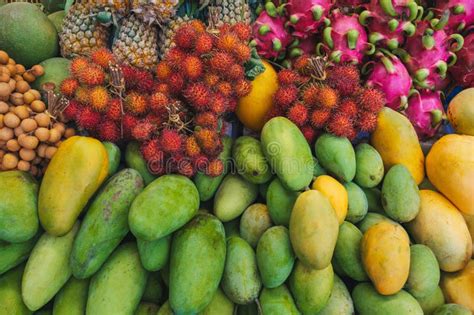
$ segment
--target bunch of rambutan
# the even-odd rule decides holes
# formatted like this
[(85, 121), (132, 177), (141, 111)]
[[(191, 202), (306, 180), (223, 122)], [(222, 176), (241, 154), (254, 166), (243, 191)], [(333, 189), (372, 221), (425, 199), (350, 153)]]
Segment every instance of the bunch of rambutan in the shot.
[[(278, 73), (279, 88), (273, 98), (273, 108), (270, 112), (268, 118), (276, 116), (285, 116), (298, 126), (308, 141), (312, 143), (320, 132), (324, 130), (340, 137), (346, 137), (351, 140), (355, 139), (359, 132), (372, 132), (376, 127), (378, 114), (385, 104), (385, 95), (377, 89), (366, 88), (361, 85), (360, 72), (356, 66), (348, 64), (340, 64), (321, 69), (314, 69), (316, 63), (308, 56), (302, 56), (295, 61), (292, 69), (284, 69)], [(321, 70), (326, 72), (325, 76), (320, 75)]]

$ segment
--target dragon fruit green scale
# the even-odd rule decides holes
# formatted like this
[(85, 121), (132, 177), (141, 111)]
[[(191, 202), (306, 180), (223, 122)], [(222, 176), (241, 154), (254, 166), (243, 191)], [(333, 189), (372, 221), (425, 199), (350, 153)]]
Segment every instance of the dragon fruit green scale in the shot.
[(449, 11), (449, 21), (447, 25), (446, 31), (450, 34), (459, 32), (465, 29), (474, 24), (474, 0), (437, 0), (436, 5), (434, 10), (440, 14), (442, 14)]
[(333, 0), (289, 0), (286, 6), (287, 11), (289, 16), (290, 24), (294, 30), (293, 34), (297, 37), (304, 38), (308, 37), (324, 24), (325, 17), (327, 16), (332, 5)]
[(445, 115), (443, 104), (441, 100), (441, 96), (439, 91), (434, 91), (424, 90), (420, 92), (417, 91), (410, 97), (408, 107), (406, 111), (407, 116), (413, 125), (420, 139), (425, 139), (433, 137), (436, 133)]

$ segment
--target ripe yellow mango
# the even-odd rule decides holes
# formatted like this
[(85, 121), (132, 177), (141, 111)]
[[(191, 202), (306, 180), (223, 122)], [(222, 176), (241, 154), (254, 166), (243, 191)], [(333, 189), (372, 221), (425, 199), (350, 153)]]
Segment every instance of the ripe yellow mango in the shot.
[(339, 224), (343, 223), (347, 215), (348, 209), (348, 194), (344, 186), (331, 176), (325, 175), (321, 175), (315, 179), (312, 185), (312, 189), (320, 191), (324, 195), (328, 198), (332, 206), (335, 211), (338, 218)]
[(441, 281), (441, 287), (446, 298), (448, 303), (454, 303), (462, 305), (468, 308), (472, 312), (474, 313), (474, 260), (471, 260), (464, 269), (458, 272), (454, 273), (443, 273)]
[(459, 135), (451, 134), (443, 137), (434, 144), (427, 156), (426, 163), (426, 168), (428, 177), (431, 183), (459, 209), (464, 213), (470, 215), (474, 215), (474, 136)]
[(454, 128), (458, 134), (464, 134), (474, 136), (474, 88), (471, 88), (464, 90), (460, 93), (450, 102), (447, 114), (449, 121)]
[(377, 291), (383, 295), (390, 295), (395, 294), (401, 290), (408, 279), (410, 266), (410, 242), (409, 237), (405, 230), (399, 225), (384, 221), (382, 221), (367, 230), (361, 242), (361, 252), (362, 262), (367, 273)]
[(474, 257), (474, 215), (472, 216), (463, 214), (463, 216), (465, 220), (473, 242), (473, 259)]
[(38, 208), (40, 221), (44, 229), (50, 234), (56, 236), (60, 236), (64, 235), (70, 231), (84, 207), (106, 178), (108, 173), (108, 157), (107, 152), (103, 144), (95, 138), (75, 136), (68, 139), (61, 144), (49, 165), (44, 176), (40, 189), (39, 196), (39, 204)]
[(394, 164), (402, 164), (407, 167), (418, 185), (421, 183), (424, 177), (424, 157), (416, 132), (408, 119), (403, 115), (385, 106), (380, 112), (378, 118), (377, 126), (371, 138), (371, 143), (380, 154), (382, 158), (386, 173)]

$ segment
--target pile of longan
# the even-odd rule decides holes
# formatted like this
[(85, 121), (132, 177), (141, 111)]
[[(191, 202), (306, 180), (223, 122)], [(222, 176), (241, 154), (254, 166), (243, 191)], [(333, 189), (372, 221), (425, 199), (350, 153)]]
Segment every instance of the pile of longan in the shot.
[(0, 50), (0, 171), (16, 169), (29, 172), (35, 176), (41, 176), (50, 160), (57, 150), (63, 139), (75, 135), (75, 130), (67, 127), (64, 123), (57, 121), (48, 113), (46, 104), (42, 101), (40, 92), (30, 88), (30, 83), (34, 82), (37, 77), (44, 74), (44, 69), (39, 65), (33, 66), (30, 70), (26, 70), (24, 66), (15, 62), (6, 52)]

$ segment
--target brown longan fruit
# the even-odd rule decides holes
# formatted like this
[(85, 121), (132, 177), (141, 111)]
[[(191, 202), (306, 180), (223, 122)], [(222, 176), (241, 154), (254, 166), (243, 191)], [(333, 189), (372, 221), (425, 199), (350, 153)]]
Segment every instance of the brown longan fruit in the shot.
[(19, 125), (18, 127), (14, 129), (14, 133), (17, 138), (23, 135), (24, 137), (25, 133), (21, 127)]
[(28, 82), (21, 80), (23, 81), (17, 81), (16, 86), (16, 91), (23, 94), (30, 90), (30, 84), (29, 86)]
[(30, 72), (26, 72), (22, 75), (24, 80), (29, 83), (33, 83), (36, 79), (36, 77)]
[[(39, 113), (41, 113), (45, 111), (46, 110), (46, 106), (44, 102), (40, 100), (34, 100), (30, 105), (31, 109), (36, 112)], [(31, 91), (33, 91), (32, 89)]]
[(20, 160), (17, 165), (17, 169), (22, 171), (26, 171), (25, 172), (29, 171), (31, 166), (30, 162), (22, 160)]
[(22, 93), (15, 92), (10, 95), (10, 102), (14, 105), (19, 106), (24, 104), (23, 95)]
[(11, 112), (8, 113), (4, 115), (4, 124), (8, 127), (13, 129), (14, 128), (18, 127), (20, 123), (20, 118), (15, 114)]
[(38, 156), (38, 153), (37, 155), (33, 161), (31, 161), (31, 164), (36, 165), (40, 164), (42, 160), (42, 158)]
[(24, 119), (20, 124), (21, 128), (27, 133), (34, 131), (38, 127), (37, 123), (34, 119), (30, 118), (26, 118), (28, 119)]
[(16, 82), (12, 77), (8, 83), (10, 87), (10, 91), (12, 91), (15, 89), (16, 85)]
[(24, 66), (20, 64), (17, 64), (15, 65), (17, 73), (21, 75), (22, 74), (26, 71), (25, 67)]
[(30, 91), (28, 91), (23, 94), (23, 97), (25, 104), (30, 104), (34, 101), (36, 100), (35, 95)]
[(0, 113), (3, 114), (7, 113), (9, 110), (9, 106), (6, 102), (0, 101)]
[(7, 63), (8, 65), (9, 58), (8, 54), (4, 51), (0, 50), (0, 64), (6, 65)]
[(32, 161), (36, 156), (36, 154), (34, 150), (30, 149), (23, 148), (19, 151), (19, 155), (22, 160), (28, 161)]
[(56, 152), (57, 150), (57, 148), (53, 146), (51, 146), (47, 148), (45, 152), (45, 157), (48, 159), (52, 159), (52, 158)]
[(37, 153), (39, 157), (44, 158), (45, 156), (46, 149), (48, 148), (48, 145), (43, 143), (44, 144), (40, 144), (37, 149)]
[(14, 112), (20, 119), (25, 119), (30, 117), (30, 112), (28, 106), (22, 105), (15, 107)]
[(39, 141), (44, 142), (48, 141), (50, 134), (49, 130), (47, 128), (41, 127), (36, 129), (34, 134), (38, 139)]
[(13, 77), (13, 78), (17, 83), (20, 82), (26, 82), (22, 76), (18, 74), (15, 74)]
[(18, 159), (17, 156), (11, 153), (8, 153), (3, 156), (2, 165), (6, 170), (10, 170), (16, 168), (18, 163)]
[(41, 100), (41, 94), (38, 90), (34, 89), (31, 89), (30, 92), (32, 92), (35, 96), (36, 100)]
[(43, 127), (48, 127), (51, 121), (51, 120), (50, 116), (45, 113), (40, 113), (35, 116), (36, 123), (37, 121), (38, 126)]
[(0, 161), (6, 153), (4, 150), (0, 150)]
[(31, 69), (32, 74), (37, 77), (40, 76), (42, 76), (44, 73), (44, 68), (40, 65), (34, 65)]
[(14, 133), (12, 129), (7, 127), (4, 127), (0, 129), (0, 140), (5, 141), (7, 141), (13, 138), (14, 134)]
[(24, 136), (26, 137), (19, 138), (18, 143), (24, 148), (32, 150), (37, 148), (39, 141), (35, 136)]
[(61, 141), (59, 141), (55, 143), (55, 147), (59, 148), (63, 142), (64, 141), (59, 140)]
[(59, 131), (62, 137), (64, 134), (66, 129), (64, 124), (60, 122), (56, 122), (55, 124), (54, 122), (53, 128)]
[(10, 94), (12, 90), (9, 84), (4, 82), (0, 82), (0, 97), (8, 97)]
[(10, 63), (6, 65), (6, 66), (10, 72), (11, 76), (14, 76), (17, 72), (15, 64), (12, 64)]
[(12, 58), (10, 57), (8, 61), (8, 64), (12, 65), (16, 65), (16, 61)]
[(16, 152), (20, 150), (22, 148), (16, 139), (10, 139), (6, 144), (7, 149), (12, 152)]
[(33, 176), (37, 176), (41, 174), (40, 173), (38, 167), (34, 166), (31, 166), (30, 168), (30, 172)]
[(0, 114), (0, 128), (3, 128), (4, 126), (4, 121), (3, 123), (4, 117), (4, 115), (2, 114)]
[(64, 136), (65, 138), (69, 138), (75, 135), (75, 130), (72, 128), (67, 128), (65, 131)]
[(9, 73), (6, 72), (8, 71), (2, 71), (1, 67), (0, 69), (0, 82), (7, 83), (10, 81), (10, 77)]
[(47, 142), (54, 143), (58, 142), (61, 138), (61, 134), (59, 130), (53, 128), (53, 129), (50, 130), (50, 136)]

